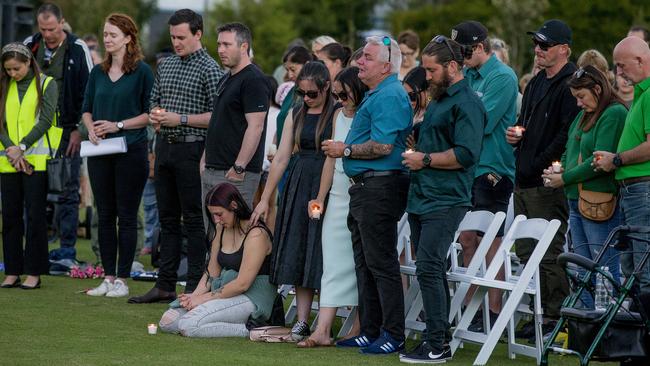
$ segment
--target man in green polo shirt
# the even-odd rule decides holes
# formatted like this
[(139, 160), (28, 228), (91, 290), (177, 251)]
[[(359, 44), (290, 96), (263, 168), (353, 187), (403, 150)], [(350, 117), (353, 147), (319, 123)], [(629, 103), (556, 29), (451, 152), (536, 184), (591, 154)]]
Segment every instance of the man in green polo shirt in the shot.
[[(513, 147), (507, 143), (505, 136), (506, 129), (516, 122), (516, 104), (518, 92), (518, 78), (512, 69), (497, 59), (496, 55), (492, 52), (487, 28), (477, 21), (465, 21), (452, 28), (452, 38), (472, 52), (466, 52), (464, 75), (469, 84), (483, 103), (487, 113), (488, 120), (483, 133), (483, 146), (477, 168), (475, 172), (472, 190), (472, 210), (476, 211), (483, 210), (493, 212), (507, 212), (510, 198), (513, 190), (515, 166)], [(462, 232), (460, 239), (463, 250), (463, 262), (468, 265), (478, 247), (481, 238), (477, 232)], [(494, 324), (501, 309), (502, 292), (497, 289), (489, 290), (490, 324)], [(500, 246), (505, 227), (502, 225), (486, 256), (488, 265)], [(483, 332), (483, 321), (479, 315), (468, 329), (477, 332)], [(504, 279), (503, 269), (496, 278)]]
[(444, 362), (452, 357), (447, 338), (450, 325), (448, 321), (449, 292), (446, 277), (446, 255), (455, 232), (471, 204), (471, 192), (475, 171), (480, 156), (484, 129), (487, 122), (487, 115), (483, 104), (464, 78), (462, 68), (464, 58), (461, 44), (438, 35), (423, 50), (422, 61), (432, 88), (433, 101), (428, 106), (419, 133), (416, 152), (404, 152), (402, 163), (411, 170), (411, 180), (407, 205), (412, 242), (416, 248), (417, 266), (416, 271), (421, 290), (427, 325), (420, 345), (410, 352), (400, 353), (400, 361), (408, 363), (433, 363)]
[[(620, 184), (620, 203), (625, 224), (646, 226), (650, 225), (650, 91), (650, 49), (647, 43), (638, 37), (630, 36), (618, 43), (614, 50), (613, 56), (617, 69), (617, 73), (629, 82), (635, 85), (633, 102), (626, 119), (625, 124), (616, 153), (601, 151), (593, 152), (596, 157), (593, 161), (594, 169), (608, 171), (616, 170), (616, 178)], [(642, 258), (648, 247), (644, 242), (634, 241), (628, 253), (621, 256), (621, 264), (624, 275), (629, 276)], [(645, 267), (637, 274), (639, 278), (639, 290), (643, 293), (650, 293), (650, 264), (646, 263)]]

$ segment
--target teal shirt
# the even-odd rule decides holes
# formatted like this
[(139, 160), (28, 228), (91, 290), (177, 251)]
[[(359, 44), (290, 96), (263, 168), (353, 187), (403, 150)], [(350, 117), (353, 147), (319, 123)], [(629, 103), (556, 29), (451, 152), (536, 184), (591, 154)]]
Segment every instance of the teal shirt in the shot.
[(514, 183), (515, 167), (515, 158), (512, 145), (508, 144), (505, 137), (506, 129), (516, 122), (518, 88), (518, 78), (512, 69), (499, 61), (493, 53), (486, 63), (479, 68), (465, 69), (465, 76), (470, 86), (476, 93), (483, 103), (487, 114), (487, 123), (484, 130), (483, 147), (475, 174), (476, 177), (493, 172), (497, 173), (503, 177), (507, 177)]
[(276, 145), (280, 146), (281, 137), (285, 122), (288, 115), (289, 111), (299, 104), (303, 100), (295, 100), (295, 86), (290, 89), (290, 90), (287, 94), (282, 104), (276, 120)]
[[(107, 73), (102, 70), (100, 65), (95, 66), (91, 71), (87, 85), (82, 109), (82, 113), (91, 113), (94, 121), (105, 120), (113, 122), (117, 122), (136, 117), (144, 113), (149, 113), (150, 95), (154, 79), (152, 71), (146, 63), (140, 61), (134, 71), (124, 75), (115, 82), (111, 81)], [(130, 144), (147, 141), (147, 133), (146, 126), (138, 129), (128, 129), (107, 135), (106, 138), (125, 136), (127, 144)]]
[(392, 144), (393, 148), (390, 154), (376, 159), (368, 160), (349, 158), (343, 158), (343, 167), (347, 176), (352, 177), (368, 171), (406, 170), (402, 163), (401, 155), (405, 150), (407, 137), (411, 130), (413, 112), (407, 94), (399, 81), (396, 74), (391, 74), (374, 89), (368, 92), (359, 106), (352, 122), (351, 128), (344, 143), (351, 145), (363, 144), (370, 140), (382, 144)]
[(471, 207), (471, 189), (477, 164), (480, 156), (484, 130), (487, 122), (487, 115), (483, 104), (476, 94), (470, 87), (467, 81), (463, 79), (449, 87), (439, 100), (431, 102), (427, 108), (420, 130), (417, 145), (417, 150), (426, 153), (438, 153), (452, 149), (461, 168), (453, 170), (432, 168), (426, 168), (411, 172), (411, 179), (407, 207), (407, 212), (414, 214), (423, 214), (442, 209), (453, 207)]

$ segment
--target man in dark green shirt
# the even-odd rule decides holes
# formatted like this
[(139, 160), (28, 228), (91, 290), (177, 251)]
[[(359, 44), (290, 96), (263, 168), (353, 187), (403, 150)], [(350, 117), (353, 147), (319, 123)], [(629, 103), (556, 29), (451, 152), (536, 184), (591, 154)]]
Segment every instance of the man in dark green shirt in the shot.
[(421, 290), (426, 319), (426, 327), (422, 343), (410, 352), (400, 354), (400, 361), (412, 363), (444, 362), (452, 357), (446, 338), (450, 325), (448, 321), (449, 292), (446, 277), (446, 254), (453, 239), (454, 233), (471, 204), (471, 191), (475, 170), (480, 156), (484, 129), (487, 122), (487, 115), (482, 102), (463, 77), (462, 67), (464, 58), (462, 48), (458, 43), (438, 35), (423, 49), (422, 62), (433, 90), (432, 94), (433, 100), (428, 107), (420, 129), (416, 152), (404, 152), (402, 161), (412, 172), (407, 207), (413, 243), (417, 252), (417, 275)]

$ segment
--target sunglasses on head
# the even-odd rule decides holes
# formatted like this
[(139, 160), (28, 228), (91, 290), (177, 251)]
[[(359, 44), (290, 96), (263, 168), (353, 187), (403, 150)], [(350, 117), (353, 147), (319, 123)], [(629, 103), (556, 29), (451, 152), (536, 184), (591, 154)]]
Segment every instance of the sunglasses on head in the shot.
[(386, 46), (387, 46), (389, 56), (388, 59), (388, 63), (391, 63), (391, 40), (388, 36), (384, 36), (382, 39), (383, 44)]
[(583, 77), (584, 76), (591, 78), (593, 80), (595, 80), (593, 75), (589, 72), (587, 71), (583, 68), (579, 68), (574, 74), (574, 78), (577, 79), (579, 79)]
[(442, 44), (444, 43), (450, 52), (451, 55), (453, 60), (455, 60), (456, 56), (449, 42), (448, 38), (442, 35), (437, 35), (431, 40), (438, 44)]
[(538, 39), (533, 38), (533, 41), (534, 45), (539, 47), (542, 51), (546, 52), (550, 48), (557, 46), (559, 44), (553, 43), (545, 42), (537, 40)]
[(314, 91), (312, 90), (308, 91), (304, 91), (300, 89), (296, 88), (295, 91), (295, 93), (298, 97), (303, 98), (306, 96), (310, 98), (310, 99), (314, 99), (318, 97), (319, 93), (319, 91)]
[(408, 93), (409, 100), (412, 102), (416, 102), (418, 98), (418, 95), (419, 93), (415, 91), (413, 91)]
[(348, 96), (346, 92), (344, 91), (339, 92), (341, 93), (337, 93), (333, 91), (332, 92), (332, 96), (336, 99), (342, 101), (346, 101), (348, 100)]

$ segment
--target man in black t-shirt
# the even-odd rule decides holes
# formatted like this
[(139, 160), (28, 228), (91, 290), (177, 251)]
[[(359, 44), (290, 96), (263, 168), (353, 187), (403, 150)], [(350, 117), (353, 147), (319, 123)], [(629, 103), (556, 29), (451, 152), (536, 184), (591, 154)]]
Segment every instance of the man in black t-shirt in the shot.
[(224, 67), (228, 67), (230, 71), (219, 83), (214, 101), (214, 106), (208, 129), (204, 155), (201, 162), (203, 198), (211, 188), (220, 183), (229, 182), (237, 187), (248, 204), (253, 208), (253, 197), (259, 183), (263, 160), (265, 127), (265, 122), (271, 96), (271, 89), (263, 72), (250, 61), (251, 33), (245, 25), (240, 23), (229, 23), (218, 28), (218, 53)]

